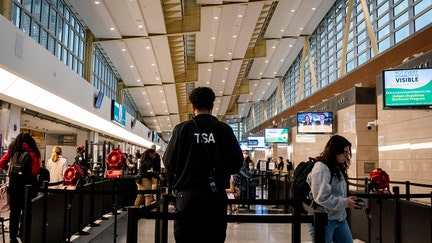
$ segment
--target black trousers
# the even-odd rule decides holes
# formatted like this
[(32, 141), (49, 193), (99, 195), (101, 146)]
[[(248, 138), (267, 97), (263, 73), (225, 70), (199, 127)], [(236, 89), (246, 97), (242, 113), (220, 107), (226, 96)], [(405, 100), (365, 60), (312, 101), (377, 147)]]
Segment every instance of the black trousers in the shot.
[[(225, 242), (227, 225), (227, 196), (225, 191), (215, 193), (204, 191), (183, 191), (177, 193), (176, 204), (176, 209), (179, 218), (174, 221), (174, 236), (177, 243), (191, 243), (200, 242), (221, 243)], [(200, 237), (205, 236), (205, 239)]]
[[(19, 177), (10, 176), (9, 181), (9, 191), (10, 207), (9, 226), (10, 230), (9, 234), (11, 239), (16, 239), (18, 231), (19, 229), (22, 236), (23, 232), (22, 224), (20, 225), (22, 221), (23, 212), (25, 203), (25, 192), (26, 184), (33, 184), (33, 187), (36, 186), (34, 183), (28, 183), (23, 179)], [(32, 198), (36, 196), (35, 190), (32, 190), (30, 195)]]

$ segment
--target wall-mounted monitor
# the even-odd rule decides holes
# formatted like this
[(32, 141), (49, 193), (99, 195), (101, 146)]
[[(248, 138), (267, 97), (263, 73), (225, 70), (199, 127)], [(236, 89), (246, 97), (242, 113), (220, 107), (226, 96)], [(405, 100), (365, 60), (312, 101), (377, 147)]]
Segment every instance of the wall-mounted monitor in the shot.
[(114, 122), (120, 125), (125, 126), (126, 124), (126, 108), (116, 101), (112, 99), (111, 120)]
[(383, 84), (383, 103), (384, 109), (395, 108), (432, 108), (432, 68), (425, 68), (421, 69), (405, 69), (383, 70), (382, 74)]
[(334, 133), (333, 127), (334, 129), (333, 122), (333, 112), (298, 112), (297, 115), (297, 132), (300, 133), (321, 134), (326, 133)]
[(99, 91), (99, 92), (96, 98), (95, 97), (95, 102), (94, 104), (95, 108), (99, 109), (101, 107), (104, 96), (103, 92), (101, 91)]
[(153, 131), (152, 134), (152, 141), (156, 143), (160, 142), (159, 141), (159, 137), (158, 133), (157, 133)]
[(248, 141), (247, 146), (250, 148), (263, 148), (267, 147), (264, 140), (264, 137), (248, 137)]
[(264, 139), (265, 143), (287, 143), (288, 141), (288, 128), (266, 128), (265, 130), (265, 134)]
[(136, 124), (137, 120), (136, 118), (132, 118), (131, 123), (131, 128), (134, 128)]

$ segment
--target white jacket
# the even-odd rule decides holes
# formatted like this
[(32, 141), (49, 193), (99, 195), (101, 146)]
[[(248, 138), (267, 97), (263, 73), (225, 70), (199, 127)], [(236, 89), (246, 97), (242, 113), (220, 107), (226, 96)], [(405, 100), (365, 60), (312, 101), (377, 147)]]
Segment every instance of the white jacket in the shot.
[(324, 163), (320, 162), (316, 162), (312, 170), (309, 174), (307, 178), (307, 182), (311, 188), (311, 193), (315, 203), (319, 205), (317, 210), (324, 209), (324, 211), (328, 213), (328, 219), (340, 221), (345, 219), (347, 215), (346, 212), (346, 208), (348, 207), (347, 190), (347, 185), (345, 180), (343, 176), (339, 181), (336, 176), (331, 179), (330, 169)]

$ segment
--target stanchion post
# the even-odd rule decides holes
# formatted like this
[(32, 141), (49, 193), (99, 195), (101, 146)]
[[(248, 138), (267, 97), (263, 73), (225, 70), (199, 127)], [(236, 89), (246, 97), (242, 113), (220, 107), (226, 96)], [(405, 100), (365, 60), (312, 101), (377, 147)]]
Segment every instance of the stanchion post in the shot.
[(42, 242), (46, 242), (46, 236), (47, 228), (46, 230), (47, 224), (47, 212), (48, 194), (48, 183), (49, 182), (45, 181), (43, 183), (43, 210), (42, 227)]
[(314, 242), (317, 243), (325, 243), (326, 239), (325, 232), (325, 227), (327, 226), (328, 220), (327, 213), (321, 212), (315, 212), (314, 215)]
[(300, 242), (301, 240), (301, 227), (300, 218), (301, 214), (300, 210), (298, 210), (301, 206), (302, 208), (302, 200), (299, 198), (291, 198), (291, 201), (293, 205), (293, 223), (291, 224), (292, 230), (292, 242)]
[(128, 207), (127, 212), (127, 231), (126, 242), (129, 243), (137, 243), (138, 229), (138, 221), (140, 217), (139, 208), (137, 207)]
[(161, 227), (161, 235), (160, 242), (163, 243), (167, 243), (168, 241), (168, 217), (169, 199), (169, 195), (167, 194), (163, 194), (162, 197), (162, 214), (163, 212)]
[(395, 221), (394, 230), (394, 242), (396, 243), (400, 242), (400, 233), (401, 229), (400, 214), (400, 188), (396, 186), (394, 187), (393, 188), (393, 192), (395, 196), (395, 218), (394, 223)]
[(23, 226), (24, 232), (24, 236), (23, 243), (30, 243), (31, 241), (31, 223), (32, 219), (31, 214), (31, 209), (32, 205), (31, 201), (33, 193), (33, 190), (32, 185), (26, 185), (25, 188), (24, 205), (23, 214), (24, 228)]

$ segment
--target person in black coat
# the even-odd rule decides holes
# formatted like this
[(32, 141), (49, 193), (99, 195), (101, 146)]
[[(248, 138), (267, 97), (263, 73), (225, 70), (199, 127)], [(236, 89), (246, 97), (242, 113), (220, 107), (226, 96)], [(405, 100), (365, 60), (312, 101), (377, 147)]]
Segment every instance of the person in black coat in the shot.
[[(163, 162), (168, 173), (174, 174), (173, 188), (176, 192), (176, 209), (178, 217), (174, 222), (174, 235), (176, 243), (210, 242), (224, 242), (226, 237), (227, 221), (227, 195), (224, 189), (229, 188), (230, 176), (239, 172), (243, 162), (242, 152), (234, 133), (231, 127), (212, 116), (212, 112), (215, 96), (213, 90), (207, 87), (198, 87), (193, 90), (189, 96), (195, 116), (191, 120), (179, 124), (174, 128), (172, 136), (165, 152)], [(198, 238), (197, 234), (206, 236), (205, 240)]]

